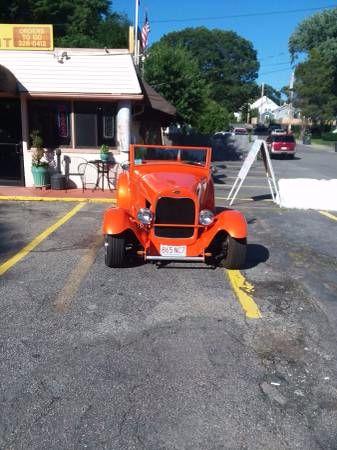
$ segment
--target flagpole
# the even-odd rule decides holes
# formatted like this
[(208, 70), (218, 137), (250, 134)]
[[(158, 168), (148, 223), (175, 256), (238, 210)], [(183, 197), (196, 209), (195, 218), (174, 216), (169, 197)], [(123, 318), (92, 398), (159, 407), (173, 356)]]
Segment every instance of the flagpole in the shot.
[(135, 0), (135, 17), (134, 36), (134, 61), (136, 66), (138, 66), (139, 62), (138, 45), (138, 32), (139, 12), (139, 0)]

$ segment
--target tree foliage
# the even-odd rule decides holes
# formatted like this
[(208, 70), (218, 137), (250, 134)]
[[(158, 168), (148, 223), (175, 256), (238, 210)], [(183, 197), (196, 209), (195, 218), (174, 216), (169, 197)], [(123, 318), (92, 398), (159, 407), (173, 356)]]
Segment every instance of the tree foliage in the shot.
[(264, 89), (264, 94), (268, 97), (278, 105), (280, 105), (281, 101), (281, 97), (282, 93), (281, 92), (270, 85), (269, 84), (265, 84)]
[(225, 31), (218, 29), (210, 30), (204, 27), (197, 28), (189, 28), (176, 32), (169, 33), (161, 38), (159, 45), (168, 45), (173, 48), (177, 46), (183, 46), (191, 53), (198, 64), (201, 75), (209, 87), (210, 91), (210, 97), (215, 101), (230, 110), (235, 111), (245, 102), (251, 98), (256, 87), (255, 81), (259, 67), (256, 51), (253, 47), (252, 43), (243, 38), (231, 31)]
[(295, 104), (301, 108), (305, 116), (309, 117), (316, 121), (330, 120), (336, 117), (337, 113), (337, 8), (331, 10), (318, 13), (301, 23), (290, 38), (289, 43), (289, 49), (293, 59), (296, 59), (300, 53), (306, 53), (307, 59), (297, 66), (295, 74)]
[(197, 130), (201, 133), (207, 134), (211, 134), (216, 131), (229, 129), (230, 122), (233, 118), (225, 108), (218, 103), (213, 100), (208, 98), (205, 102), (205, 106), (198, 117), (196, 126)]
[(111, 48), (127, 47), (128, 39), (128, 29), (129, 21), (122, 15), (111, 12), (111, 0), (60, 0), (56, 2), (52, 0), (3, 0), (0, 12), (0, 19), (1, 23), (50, 23), (54, 25), (55, 45), (60, 46), (87, 47), (113, 47)]
[(182, 117), (192, 126), (196, 126), (205, 105), (207, 88), (206, 84), (199, 71), (198, 64), (187, 50), (181, 47), (174, 48), (164, 43), (157, 43), (152, 46), (145, 64), (144, 72), (145, 78), (149, 83), (152, 86), (175, 106)]
[(333, 55), (328, 55), (317, 49), (311, 50), (309, 59), (303, 63), (299, 64), (296, 71), (297, 80), (295, 86), (296, 91), (295, 104), (302, 109), (303, 114), (308, 117), (311, 117), (314, 121), (331, 119), (337, 115), (337, 52)]
[(295, 58), (301, 53), (308, 53), (315, 48), (332, 40), (337, 41), (337, 8), (325, 11), (316, 14), (301, 22), (289, 39), (289, 50), (292, 57)]

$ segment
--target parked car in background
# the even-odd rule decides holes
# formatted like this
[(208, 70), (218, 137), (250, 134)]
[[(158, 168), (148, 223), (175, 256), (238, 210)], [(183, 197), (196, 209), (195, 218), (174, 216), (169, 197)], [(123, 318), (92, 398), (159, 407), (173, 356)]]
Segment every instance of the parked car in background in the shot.
[(280, 155), (285, 155), (293, 159), (295, 154), (296, 148), (296, 142), (295, 138), (293, 134), (284, 133), (282, 134), (271, 134), (266, 140), (269, 152), (271, 156)]
[(105, 239), (105, 264), (110, 267), (122, 267), (126, 265), (131, 254), (140, 258), (145, 262), (175, 261), (182, 262), (202, 262), (213, 265), (220, 265), (233, 269), (243, 268), (246, 252), (247, 224), (245, 218), (240, 212), (226, 208), (220, 212), (216, 212), (214, 188), (211, 170), (211, 148), (191, 147), (130, 145), (130, 163), (119, 176), (117, 187), (117, 207), (110, 208), (104, 213), (103, 232)]
[(242, 127), (235, 127), (233, 130), (232, 134), (235, 135), (247, 135), (248, 133), (247, 129)]
[[(269, 134), (273, 133), (274, 131), (282, 129), (282, 126), (279, 124), (271, 124), (270, 126), (269, 124), (268, 130)], [(285, 131), (286, 130), (283, 130), (283, 134)]]
[(281, 128), (275, 128), (277, 129), (273, 129), (271, 132), (271, 134), (282, 135), (286, 133), (286, 130), (285, 130)]
[(259, 124), (253, 130), (253, 134), (256, 135), (267, 135), (271, 132), (270, 131), (265, 125)]

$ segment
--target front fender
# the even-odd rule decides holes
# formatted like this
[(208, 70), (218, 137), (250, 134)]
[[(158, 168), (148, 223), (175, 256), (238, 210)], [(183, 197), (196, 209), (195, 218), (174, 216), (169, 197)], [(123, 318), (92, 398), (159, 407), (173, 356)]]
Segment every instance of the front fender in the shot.
[(245, 218), (243, 214), (236, 210), (226, 210), (219, 213), (216, 217), (216, 221), (212, 229), (212, 234), (215, 235), (221, 231), (225, 231), (231, 236), (238, 239), (247, 237), (247, 223)]
[(128, 230), (134, 230), (135, 227), (133, 222), (131, 222), (129, 216), (125, 210), (121, 208), (110, 208), (105, 211), (103, 218), (103, 226), (102, 228), (103, 234), (112, 234), (110, 235), (120, 234)]

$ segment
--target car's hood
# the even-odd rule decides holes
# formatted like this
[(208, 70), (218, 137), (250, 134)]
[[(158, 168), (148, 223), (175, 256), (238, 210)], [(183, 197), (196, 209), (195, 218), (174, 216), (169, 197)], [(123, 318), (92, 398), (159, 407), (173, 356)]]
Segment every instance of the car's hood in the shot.
[(192, 196), (199, 195), (206, 180), (206, 170), (201, 168), (196, 168), (192, 167), (190, 171), (172, 168), (158, 169), (154, 168), (150, 171), (139, 171), (138, 174), (143, 188), (152, 198), (153, 196), (168, 195), (171, 191), (174, 195), (180, 193), (186, 195), (190, 194)]

